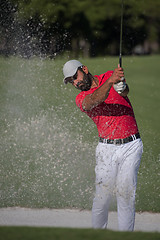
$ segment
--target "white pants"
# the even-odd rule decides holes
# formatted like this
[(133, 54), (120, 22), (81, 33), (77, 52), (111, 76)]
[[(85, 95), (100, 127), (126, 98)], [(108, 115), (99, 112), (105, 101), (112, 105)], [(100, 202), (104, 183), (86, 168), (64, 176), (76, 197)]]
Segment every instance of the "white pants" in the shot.
[(131, 142), (125, 144), (119, 145), (99, 143), (96, 149), (96, 165), (95, 169), (96, 177), (96, 190), (95, 197), (93, 201), (92, 214), (92, 222), (93, 228), (106, 228), (108, 221), (108, 214), (109, 206), (112, 194), (115, 194), (117, 199), (118, 223), (120, 231), (134, 231), (135, 213), (135, 196), (137, 181), (137, 176), (138, 170), (140, 163), (143, 150), (143, 144), (140, 138)]

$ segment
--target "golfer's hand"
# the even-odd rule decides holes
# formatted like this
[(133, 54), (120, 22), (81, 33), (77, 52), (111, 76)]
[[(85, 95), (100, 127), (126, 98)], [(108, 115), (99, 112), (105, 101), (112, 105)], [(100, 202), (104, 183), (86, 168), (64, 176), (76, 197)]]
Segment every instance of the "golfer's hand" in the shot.
[(115, 69), (112, 75), (109, 80), (113, 83), (111, 84), (115, 84), (121, 81), (124, 81), (124, 73), (123, 68), (119, 67), (119, 66), (118, 64), (118, 68)]

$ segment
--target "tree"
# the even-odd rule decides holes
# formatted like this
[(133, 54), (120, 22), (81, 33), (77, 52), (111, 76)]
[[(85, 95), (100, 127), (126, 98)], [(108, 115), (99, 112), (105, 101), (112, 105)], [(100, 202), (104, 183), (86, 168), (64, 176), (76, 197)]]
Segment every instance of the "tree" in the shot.
[[(15, 39), (20, 39), (14, 43), (18, 43), (21, 39), (23, 43), (15, 48), (23, 48), (27, 54), (44, 54), (46, 53), (52, 56), (67, 50), (75, 53), (75, 57), (82, 53), (86, 56), (92, 55), (90, 56), (109, 54), (119, 54), (119, 48), (120, 24), (121, 4), (121, 0), (99, 0), (95, 1), (91, 0), (72, 0), (74, 1), (66, 0), (10, 0), (10, 4), (15, 6), (16, 12), (10, 13), (14, 19), (14, 25)], [(137, 0), (124, 0), (123, 42), (123, 52), (126, 54), (131, 54), (134, 48), (138, 45), (145, 49), (144, 53), (155, 52), (159, 51), (160, 35), (160, 31), (159, 27), (160, 19), (160, 0)], [(9, 2), (9, 0), (2, 1), (5, 6), (5, 2)]]

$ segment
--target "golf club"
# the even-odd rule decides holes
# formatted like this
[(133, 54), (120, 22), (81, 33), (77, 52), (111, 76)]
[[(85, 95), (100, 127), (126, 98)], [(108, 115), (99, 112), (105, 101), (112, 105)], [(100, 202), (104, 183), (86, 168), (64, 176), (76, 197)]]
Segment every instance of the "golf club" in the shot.
[(122, 67), (122, 42), (123, 28), (123, 0), (121, 0), (121, 18), (120, 33), (120, 46), (119, 50), (120, 48), (119, 59), (119, 66)]

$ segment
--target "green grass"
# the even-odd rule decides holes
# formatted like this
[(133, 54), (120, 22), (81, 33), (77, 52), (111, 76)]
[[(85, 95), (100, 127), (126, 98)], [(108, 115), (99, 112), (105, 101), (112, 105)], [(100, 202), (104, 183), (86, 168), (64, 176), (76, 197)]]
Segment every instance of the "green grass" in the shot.
[(32, 240), (36, 239), (41, 240), (45, 239), (50, 240), (62, 240), (66, 239), (73, 240), (95, 240), (99, 239), (101, 240), (105, 239), (114, 240), (142, 240), (140, 239), (147, 240), (159, 240), (160, 238), (160, 233), (156, 233), (132, 232), (133, 233), (125, 232), (117, 232), (105, 230), (82, 229), (78, 229), (56, 228), (45, 228), (25, 227), (0, 227), (0, 240), (9, 240), (13, 239), (18, 240), (24, 239), (22, 240)]
[[(75, 104), (75, 97), (79, 92), (70, 85), (64, 86), (63, 81), (62, 68), (67, 58), (63, 59), (61, 58), (54, 60), (45, 59), (45, 60), (35, 58), (30, 60), (13, 57), (9, 58), (0, 58), (0, 130), (1, 172), (0, 176), (1, 188), (0, 208), (9, 206), (63, 208), (66, 207), (91, 208), (94, 189), (95, 148), (98, 142), (96, 125), (84, 114), (82, 114)], [(130, 90), (129, 97), (132, 103), (144, 145), (144, 151), (140, 168), (138, 179), (136, 206), (137, 211), (151, 211), (160, 212), (159, 197), (159, 189), (160, 183), (159, 172), (159, 167), (160, 153), (159, 149), (160, 129), (159, 125), (160, 111), (159, 105), (160, 99), (159, 88), (160, 90), (159, 71), (160, 55), (153, 56), (138, 57), (132, 56), (123, 58), (123, 63), (126, 77)], [(80, 59), (89, 69), (92, 74), (99, 74), (116, 67), (118, 61), (117, 57), (107, 57), (103, 58)]]

